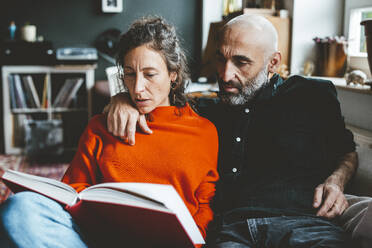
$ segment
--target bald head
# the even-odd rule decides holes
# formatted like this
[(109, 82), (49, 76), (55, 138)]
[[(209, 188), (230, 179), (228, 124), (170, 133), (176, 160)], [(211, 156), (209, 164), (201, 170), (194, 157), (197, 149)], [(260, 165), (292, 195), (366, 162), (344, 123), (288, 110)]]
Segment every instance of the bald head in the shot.
[(265, 17), (257, 15), (250, 15), (246, 14), (235, 17), (231, 20), (225, 25), (221, 31), (220, 38), (224, 39), (225, 35), (238, 37), (248, 43), (255, 44), (261, 48), (262, 48), (265, 54), (265, 58), (269, 56), (278, 50), (278, 36), (277, 32), (275, 28)]

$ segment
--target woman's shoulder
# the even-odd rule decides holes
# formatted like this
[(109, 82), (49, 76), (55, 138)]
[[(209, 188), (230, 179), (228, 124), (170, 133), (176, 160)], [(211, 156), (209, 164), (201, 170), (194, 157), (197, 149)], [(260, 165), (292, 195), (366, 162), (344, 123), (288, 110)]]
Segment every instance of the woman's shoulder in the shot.
[(188, 112), (193, 122), (194, 126), (199, 127), (206, 131), (208, 131), (217, 132), (215, 126), (211, 121), (206, 118), (201, 116), (194, 110), (188, 105), (189, 106), (186, 106)]
[(106, 115), (104, 114), (98, 114), (91, 117), (91, 118), (88, 123), (87, 128), (93, 130), (105, 130), (106, 128)]

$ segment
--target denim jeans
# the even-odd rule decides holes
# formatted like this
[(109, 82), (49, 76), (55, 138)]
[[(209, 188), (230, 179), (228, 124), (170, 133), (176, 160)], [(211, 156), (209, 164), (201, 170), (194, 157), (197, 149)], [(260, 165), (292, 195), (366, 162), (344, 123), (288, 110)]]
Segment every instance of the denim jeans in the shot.
[(259, 218), (255, 218), (239, 221), (235, 221), (231, 223), (223, 223), (220, 230), (216, 233), (216, 238), (213, 244), (209, 244), (208, 247), (225, 248), (246, 248), (250, 247), (259, 248), (310, 248), (321, 247), (334, 248), (332, 247), (342, 248), (357, 247), (350, 243), (351, 239), (341, 227), (327, 220), (315, 217), (307, 216), (277, 216), (279, 217)]
[(61, 205), (50, 199), (39, 194), (31, 192), (21, 192), (12, 196), (0, 206), (0, 247), (14, 247), (25, 248), (36, 247), (40, 248), (47, 247), (60, 248), (65, 247), (84, 248), (88, 247), (83, 239), (79, 229), (72, 219), (69, 213), (65, 211)]

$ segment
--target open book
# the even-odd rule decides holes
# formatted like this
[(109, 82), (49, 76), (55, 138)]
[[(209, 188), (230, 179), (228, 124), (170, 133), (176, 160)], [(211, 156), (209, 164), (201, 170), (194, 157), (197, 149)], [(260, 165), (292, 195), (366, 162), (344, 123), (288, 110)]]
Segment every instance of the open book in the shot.
[[(144, 241), (154, 247), (192, 247), (196, 244), (204, 244), (203, 238), (190, 213), (184, 203), (182, 199), (171, 185), (144, 183), (105, 183), (99, 184), (89, 187), (78, 193), (70, 186), (57, 180), (36, 176), (11, 170), (7, 170), (2, 176), (4, 183), (14, 192), (29, 190), (39, 193), (57, 201), (64, 205), (66, 209), (79, 225), (98, 235), (105, 235), (101, 232), (106, 232), (110, 235), (130, 237)], [(95, 230), (97, 227), (99, 231)]]

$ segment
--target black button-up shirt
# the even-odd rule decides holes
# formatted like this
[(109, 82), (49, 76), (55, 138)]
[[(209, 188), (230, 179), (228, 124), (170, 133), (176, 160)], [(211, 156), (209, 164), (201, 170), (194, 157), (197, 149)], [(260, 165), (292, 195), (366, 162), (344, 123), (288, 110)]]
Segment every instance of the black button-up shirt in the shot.
[(323, 182), (337, 167), (337, 163), (342, 155), (355, 150), (352, 133), (346, 129), (341, 113), (334, 85), (329, 81), (303, 78), (299, 76), (292, 76), (284, 82), (278, 75), (274, 75), (270, 82), (259, 91), (257, 95), (249, 104), (242, 106), (229, 106), (217, 101), (212, 104), (204, 102), (204, 107), (200, 107), (200, 113), (209, 119), (216, 125), (219, 136), (219, 165), (220, 181), (217, 188), (216, 211), (242, 217), (256, 216), (261, 217), (280, 214), (313, 214), (317, 211), (312, 208), (315, 187)]

